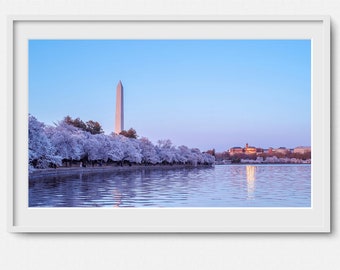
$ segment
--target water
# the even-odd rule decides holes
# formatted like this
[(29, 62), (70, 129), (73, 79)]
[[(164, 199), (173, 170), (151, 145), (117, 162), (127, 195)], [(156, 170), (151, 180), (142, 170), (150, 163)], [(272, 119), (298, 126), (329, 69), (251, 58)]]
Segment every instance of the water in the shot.
[(311, 165), (217, 165), (211, 168), (150, 169), (139, 168), (134, 170), (94, 173), (81, 173), (65, 176), (46, 177), (42, 179), (30, 180), (29, 189), (29, 207), (36, 207), (311, 207)]

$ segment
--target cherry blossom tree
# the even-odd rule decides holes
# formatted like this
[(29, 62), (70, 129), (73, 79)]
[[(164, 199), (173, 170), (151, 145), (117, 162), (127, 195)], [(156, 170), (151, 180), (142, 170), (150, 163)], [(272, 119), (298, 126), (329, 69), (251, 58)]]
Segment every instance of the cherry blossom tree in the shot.
[(115, 134), (111, 134), (108, 138), (110, 143), (110, 145), (108, 149), (108, 158), (113, 161), (123, 161), (124, 157), (124, 153), (123, 144), (122, 144), (120, 139), (120, 135)]
[(176, 154), (177, 159), (180, 163), (184, 164), (188, 163), (191, 159), (191, 150), (186, 146), (183, 145), (178, 147), (178, 150)]
[(156, 164), (160, 162), (160, 159), (158, 155), (155, 147), (149, 139), (142, 137), (143, 138), (139, 139), (139, 145), (141, 150), (142, 158), (142, 162), (145, 164)]
[(56, 152), (56, 148), (52, 145), (45, 132), (45, 125), (37, 120), (33, 115), (29, 115), (29, 134), (28, 138), (29, 154), (29, 167), (30, 171), (36, 168), (47, 168), (51, 166), (61, 166), (61, 158)]
[(139, 144), (137, 139), (130, 138), (120, 135), (119, 137), (122, 145), (124, 156), (122, 160), (122, 161), (126, 161), (134, 163), (141, 163), (142, 159), (141, 148), (140, 150)]
[(172, 142), (168, 139), (164, 140), (160, 140), (158, 141), (158, 145), (156, 146), (156, 150), (161, 162), (163, 163), (167, 163), (171, 164), (176, 161), (176, 157), (175, 148), (176, 147), (172, 146)]
[(68, 124), (64, 122), (60, 122), (56, 127), (49, 127), (47, 130), (47, 134), (51, 142), (56, 149), (56, 154), (62, 157), (64, 161), (80, 160), (85, 155), (84, 146), (85, 140), (86, 138), (84, 132), (80, 129)]

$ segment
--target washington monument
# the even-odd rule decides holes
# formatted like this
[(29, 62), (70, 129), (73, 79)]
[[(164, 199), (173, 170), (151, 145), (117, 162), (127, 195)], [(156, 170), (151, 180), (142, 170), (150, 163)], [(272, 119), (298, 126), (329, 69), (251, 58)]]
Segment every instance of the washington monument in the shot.
[(123, 130), (124, 130), (124, 115), (123, 90), (123, 86), (121, 82), (122, 81), (119, 81), (116, 91), (116, 106), (115, 125), (115, 133), (118, 134)]

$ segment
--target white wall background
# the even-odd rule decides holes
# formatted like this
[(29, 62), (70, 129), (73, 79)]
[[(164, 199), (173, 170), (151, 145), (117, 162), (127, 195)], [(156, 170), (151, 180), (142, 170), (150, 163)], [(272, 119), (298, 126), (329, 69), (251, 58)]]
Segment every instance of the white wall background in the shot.
[[(129, 0), (47, 0), (0, 0), (0, 102), (1, 144), (0, 167), (1, 176), (0, 185), (0, 269), (35, 269), (132, 269), (262, 269), (291, 269), (307, 270), (318, 269), (340, 269), (340, 238), (339, 231), (340, 187), (339, 182), (340, 170), (336, 165), (339, 161), (339, 109), (336, 105), (340, 104), (338, 68), (340, 61), (338, 52), (339, 44), (340, 0)], [(7, 233), (7, 171), (6, 144), (7, 98), (7, 15), (14, 14), (47, 15), (88, 14), (167, 15), (179, 14), (212, 15), (216, 14), (225, 15), (305, 15), (330, 15), (332, 31), (332, 145), (333, 149), (332, 190), (332, 234), (203, 234), (176, 234), (172, 235), (158, 234), (151, 235), (135, 234), (126, 235), (112, 234), (13, 234)]]

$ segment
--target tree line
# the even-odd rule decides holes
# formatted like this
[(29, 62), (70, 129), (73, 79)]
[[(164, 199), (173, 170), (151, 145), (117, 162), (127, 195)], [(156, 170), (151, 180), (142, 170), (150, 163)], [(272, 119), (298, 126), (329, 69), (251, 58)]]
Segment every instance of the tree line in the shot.
[(205, 153), (196, 148), (189, 148), (186, 146), (175, 147), (169, 139), (163, 140), (159, 140), (155, 146), (148, 138), (143, 137), (139, 139), (135, 130), (131, 128), (127, 131), (122, 131), (120, 135), (112, 133), (109, 135), (104, 134), (101, 125), (97, 122), (91, 120), (84, 122), (78, 118), (74, 119), (68, 116), (53, 126), (47, 126), (43, 123), (39, 121), (33, 116), (29, 114), (29, 138), (28, 142), (29, 150), (29, 170), (49, 168), (50, 167), (69, 166), (76, 162), (83, 164), (84, 166), (97, 164), (101, 166), (108, 164), (115, 164), (119, 165), (128, 164), (143, 164), (147, 165), (164, 164), (171, 164), (210, 165), (214, 163), (215, 157), (208, 153)]

